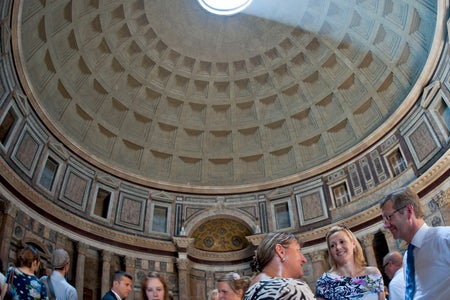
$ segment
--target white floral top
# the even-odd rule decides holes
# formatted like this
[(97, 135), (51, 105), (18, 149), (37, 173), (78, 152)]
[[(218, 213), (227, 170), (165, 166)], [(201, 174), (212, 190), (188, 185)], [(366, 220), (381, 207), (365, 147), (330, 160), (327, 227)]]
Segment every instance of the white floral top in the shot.
[(46, 289), (42, 282), (34, 275), (28, 275), (22, 272), (17, 268), (9, 267), (6, 277), (7, 279), (10, 273), (10, 272), (14, 272), (13, 278), (12, 289), (12, 296), (14, 300), (27, 300), (48, 299)]
[(326, 272), (317, 280), (316, 287), (316, 291), (315, 296), (318, 298), (323, 298), (329, 300), (345, 300), (349, 299), (367, 300), (378, 299), (378, 295), (380, 292), (384, 292), (384, 282), (381, 274), (373, 274), (355, 277), (354, 278), (342, 276), (335, 274)]

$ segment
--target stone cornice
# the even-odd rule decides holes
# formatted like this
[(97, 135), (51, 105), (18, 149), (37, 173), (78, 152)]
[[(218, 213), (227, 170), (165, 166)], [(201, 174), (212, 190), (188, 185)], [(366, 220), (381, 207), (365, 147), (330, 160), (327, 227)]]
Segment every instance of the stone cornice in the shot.
[(450, 148), (445, 154), (441, 156), (439, 160), (429, 169), (410, 185), (411, 189), (418, 193), (427, 189), (427, 187), (431, 186), (435, 183), (437, 178), (440, 178), (450, 170)]
[[(57, 232), (61, 232), (77, 241), (92, 244), (92, 240), (96, 241), (97, 247), (104, 248), (109, 248), (112, 246), (117, 246), (122, 249), (127, 249), (146, 252), (157, 251), (165, 254), (177, 252), (174, 244), (170, 241), (164, 241), (152, 239), (148, 237), (143, 237), (125, 233), (90, 222), (52, 203), (20, 179), (10, 167), (6, 164), (4, 160), (0, 159), (0, 168), (2, 168), (2, 180), (12, 188), (5, 188), (16, 195), (7, 198), (12, 202), (20, 201), (26, 206), (30, 207), (35, 213), (35, 217), (39, 222), (46, 223)], [(33, 199), (32, 202), (27, 199)]]
[(189, 248), (188, 253), (190, 257), (200, 261), (210, 261), (223, 262), (227, 262), (246, 259), (254, 255), (254, 250), (252, 246), (250, 246), (242, 250), (229, 252), (210, 252), (199, 250), (195, 248)]

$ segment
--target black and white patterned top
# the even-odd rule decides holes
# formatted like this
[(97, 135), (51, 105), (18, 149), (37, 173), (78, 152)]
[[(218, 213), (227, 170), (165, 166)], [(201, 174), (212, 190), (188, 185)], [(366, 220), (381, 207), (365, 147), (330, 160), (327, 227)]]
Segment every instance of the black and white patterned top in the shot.
[(244, 296), (244, 300), (311, 300), (315, 298), (311, 290), (308, 285), (304, 282), (299, 280), (288, 278), (272, 278), (268, 280), (263, 280), (256, 283), (249, 288)]

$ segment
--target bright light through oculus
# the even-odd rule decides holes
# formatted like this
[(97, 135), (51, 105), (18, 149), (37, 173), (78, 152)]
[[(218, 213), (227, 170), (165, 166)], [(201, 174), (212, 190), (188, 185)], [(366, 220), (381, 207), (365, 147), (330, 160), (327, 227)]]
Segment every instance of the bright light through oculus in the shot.
[(220, 15), (232, 15), (241, 12), (251, 4), (252, 0), (197, 0), (203, 8), (212, 13)]

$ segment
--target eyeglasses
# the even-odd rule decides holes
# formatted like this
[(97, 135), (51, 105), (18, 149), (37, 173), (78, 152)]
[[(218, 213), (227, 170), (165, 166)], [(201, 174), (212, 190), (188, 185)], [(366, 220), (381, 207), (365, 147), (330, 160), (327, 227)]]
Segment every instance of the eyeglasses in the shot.
[(383, 266), (383, 270), (384, 269), (388, 266), (386, 265), (389, 265), (390, 261), (386, 262)]
[(391, 219), (393, 215), (406, 207), (407, 205), (404, 206), (399, 208), (395, 210), (391, 213), (385, 216), (383, 216), (383, 220), (386, 222), (390, 222)]

